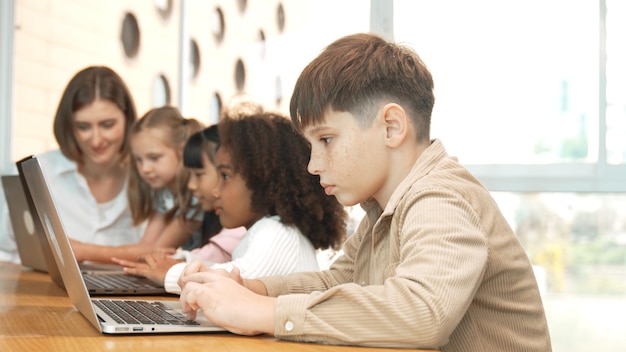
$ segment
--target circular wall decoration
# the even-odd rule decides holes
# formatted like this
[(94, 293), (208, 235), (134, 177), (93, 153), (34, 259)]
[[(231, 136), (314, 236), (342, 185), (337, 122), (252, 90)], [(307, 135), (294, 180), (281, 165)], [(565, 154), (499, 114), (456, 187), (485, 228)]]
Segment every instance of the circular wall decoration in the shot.
[(225, 29), (224, 16), (223, 11), (218, 6), (214, 11), (212, 17), (211, 24), (211, 31), (217, 43), (221, 43), (223, 41), (225, 33)]
[(152, 107), (156, 108), (172, 104), (171, 103), (171, 92), (169, 83), (167, 79), (163, 74), (159, 74), (154, 78), (152, 86)]
[(126, 13), (123, 20), (121, 34), (121, 39), (125, 55), (129, 58), (134, 58), (138, 54), (140, 43), (140, 32), (138, 22), (135, 16), (131, 13)]
[(238, 91), (238, 92), (242, 92), (244, 90), (245, 84), (245, 80), (246, 76), (245, 67), (243, 61), (239, 58), (236, 63), (235, 70), (235, 84)]
[(173, 8), (173, 1), (171, 0), (154, 0), (154, 5), (160, 17), (164, 20), (168, 20), (171, 15)]

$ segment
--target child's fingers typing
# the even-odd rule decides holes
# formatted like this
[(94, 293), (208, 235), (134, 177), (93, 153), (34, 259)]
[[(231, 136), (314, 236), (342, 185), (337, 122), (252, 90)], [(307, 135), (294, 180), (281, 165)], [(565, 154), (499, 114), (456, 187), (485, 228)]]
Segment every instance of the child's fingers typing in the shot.
[(178, 280), (178, 285), (182, 288), (184, 288), (184, 286), (188, 280), (187, 277), (192, 274), (204, 271), (209, 269), (201, 262), (196, 260), (195, 260), (186, 265), (186, 266), (184, 270), (181, 274)]

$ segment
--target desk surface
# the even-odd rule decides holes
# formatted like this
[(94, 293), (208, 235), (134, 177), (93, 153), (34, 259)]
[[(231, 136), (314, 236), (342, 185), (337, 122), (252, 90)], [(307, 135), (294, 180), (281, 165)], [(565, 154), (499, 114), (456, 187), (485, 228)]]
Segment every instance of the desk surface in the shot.
[(265, 351), (269, 352), (284, 351), (341, 351), (350, 352), (365, 351), (369, 352), (388, 351), (399, 351), (396, 349), (367, 348), (284, 342), (268, 336), (247, 337), (224, 333), (194, 334), (172, 334), (130, 335), (116, 336), (100, 334), (73, 306), (65, 291), (54, 284), (47, 274), (30, 271), (19, 266), (0, 262), (0, 351), (70, 351), (74, 350), (91, 352), (108, 350), (121, 351), (161, 350), (196, 351)]

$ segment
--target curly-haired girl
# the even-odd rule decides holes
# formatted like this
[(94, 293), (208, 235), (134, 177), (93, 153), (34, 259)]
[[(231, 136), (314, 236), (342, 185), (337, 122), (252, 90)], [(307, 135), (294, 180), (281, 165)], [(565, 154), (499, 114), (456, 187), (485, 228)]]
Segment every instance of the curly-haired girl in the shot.
[[(216, 167), (222, 178), (221, 184), (216, 190), (216, 212), (222, 225), (227, 228), (243, 226), (249, 230), (233, 253), (233, 261), (224, 266), (228, 269), (236, 266), (244, 277), (257, 277), (270, 274), (279, 275), (297, 271), (319, 270), (314, 249), (321, 248), (338, 247), (344, 237), (346, 229), (346, 212), (334, 197), (327, 196), (319, 184), (319, 177), (307, 172), (309, 146), (305, 139), (294, 130), (289, 120), (280, 115), (264, 112), (249, 112), (241, 116), (225, 116), (218, 124), (220, 143), (216, 156)], [(265, 260), (258, 260), (257, 256), (263, 256)]]
[[(305, 139), (293, 129), (290, 121), (282, 116), (270, 113), (259, 113), (254, 115), (241, 117), (236, 116), (226, 117), (219, 122), (220, 148), (216, 157), (218, 170), (222, 175), (223, 179), (219, 192), (221, 194), (217, 211), (223, 226), (232, 227), (238, 220), (238, 212), (233, 212), (232, 206), (243, 205), (249, 206), (250, 218), (246, 225), (250, 228), (258, 221), (270, 218), (279, 219), (281, 224), (294, 227), (311, 242), (314, 248), (337, 248), (341, 242), (346, 230), (346, 214), (344, 208), (332, 197), (327, 196), (319, 184), (319, 176), (310, 174), (307, 170), (309, 146)], [(232, 197), (226, 200), (226, 194), (230, 195), (231, 183), (240, 183), (249, 194), (250, 202), (232, 202)]]

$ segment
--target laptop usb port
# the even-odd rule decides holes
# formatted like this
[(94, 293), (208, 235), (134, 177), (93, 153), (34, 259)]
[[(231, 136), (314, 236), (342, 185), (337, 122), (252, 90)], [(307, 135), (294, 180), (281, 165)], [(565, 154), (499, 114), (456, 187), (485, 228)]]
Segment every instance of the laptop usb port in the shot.
[(133, 330), (134, 332), (143, 331), (143, 327), (133, 327)]

